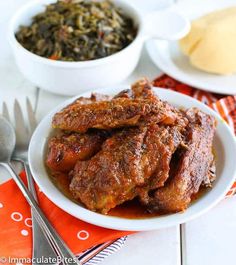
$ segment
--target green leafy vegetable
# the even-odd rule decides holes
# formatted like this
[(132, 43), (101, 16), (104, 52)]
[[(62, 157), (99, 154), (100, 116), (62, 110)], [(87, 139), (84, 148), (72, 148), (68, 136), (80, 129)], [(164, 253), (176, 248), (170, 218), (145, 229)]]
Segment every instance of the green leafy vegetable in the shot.
[(108, 0), (100, 1), (90, 0), (63, 0), (46, 6), (46, 10), (32, 18), (31, 26), (21, 26), (16, 35), (17, 40), (28, 50), (40, 56), (55, 60), (70, 61), (80, 61), (91, 60), (105, 57), (113, 54), (123, 49), (134, 40), (137, 31), (131, 18), (127, 17), (120, 8), (119, 8), (112, 2)]

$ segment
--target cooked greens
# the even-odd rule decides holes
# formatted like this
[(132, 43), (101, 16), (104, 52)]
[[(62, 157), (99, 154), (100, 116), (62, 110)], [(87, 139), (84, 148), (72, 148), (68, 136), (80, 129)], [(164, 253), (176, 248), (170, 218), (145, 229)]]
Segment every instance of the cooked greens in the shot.
[(55, 60), (70, 61), (80, 61), (91, 60), (105, 57), (113, 54), (123, 49), (133, 41), (136, 35), (136, 29), (134, 25), (133, 20), (125, 15), (122, 10), (109, 0), (98, 1), (92, 0), (63, 0), (46, 6), (46, 10), (33, 17), (31, 25), (27, 26), (21, 26), (16, 35), (17, 40), (28, 50), (40, 56)]

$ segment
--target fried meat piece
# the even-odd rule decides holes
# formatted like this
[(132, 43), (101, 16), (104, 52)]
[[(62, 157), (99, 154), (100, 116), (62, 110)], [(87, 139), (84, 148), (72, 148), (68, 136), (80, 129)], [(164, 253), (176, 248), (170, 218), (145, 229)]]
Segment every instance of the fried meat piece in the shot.
[(168, 107), (164, 106), (163, 102), (154, 100), (150, 100), (136, 99), (135, 100), (123, 98), (119, 98), (109, 101), (105, 101), (97, 102), (85, 105), (75, 105), (65, 109), (58, 113), (54, 116), (52, 124), (54, 128), (59, 128), (65, 130), (73, 131), (82, 133), (86, 132), (90, 128), (103, 129), (107, 129), (118, 128), (128, 126), (134, 126), (139, 124), (144, 120), (146, 115), (152, 117), (152, 121), (157, 123), (160, 122), (165, 122), (168, 118), (168, 122), (175, 122), (176, 118), (175, 114)]
[(92, 93), (90, 97), (89, 98), (87, 97), (80, 97), (74, 101), (74, 102), (70, 104), (70, 106), (75, 104), (79, 104), (84, 105), (89, 104), (94, 102), (105, 101), (109, 100), (113, 97), (110, 96), (98, 93)]
[(162, 101), (157, 97), (153, 93), (148, 82), (134, 85), (132, 91), (134, 97), (123, 96), (121, 95), (116, 97), (111, 100), (107, 100), (98, 102), (92, 102), (86, 105), (74, 102), (75, 103), (68, 106), (61, 111), (55, 114), (53, 118), (52, 125), (55, 128), (83, 133), (87, 131), (89, 128), (108, 129), (139, 125), (144, 122), (155, 123), (174, 124), (178, 118), (178, 113), (168, 104)]
[(142, 78), (136, 82), (131, 86), (131, 89), (127, 89), (122, 91), (117, 94), (114, 98), (128, 98), (135, 99), (139, 98), (148, 99), (158, 99), (154, 92), (150, 83), (146, 78)]
[[(142, 192), (143, 193), (151, 188), (162, 186), (168, 177), (170, 157), (181, 140), (181, 136), (179, 132), (176, 128), (166, 128), (154, 124), (147, 126), (130, 128), (121, 130), (115, 134), (103, 144), (102, 150), (88, 161), (78, 161), (75, 167), (70, 188), (75, 198), (81, 201), (91, 210), (106, 213), (112, 208), (128, 200), (132, 199)], [(149, 180), (154, 174), (156, 179), (151, 179), (151, 184), (147, 184)], [(173, 141), (170, 137), (174, 137)]]
[(212, 151), (212, 145), (216, 123), (215, 118), (196, 109), (189, 109), (186, 114), (189, 123), (186, 129), (186, 140), (185, 147), (178, 151), (177, 156), (177, 161), (173, 161), (173, 166), (169, 178), (164, 187), (157, 189), (150, 197), (147, 203), (148, 206), (151, 211), (159, 211), (167, 213), (177, 212), (185, 210), (191, 202), (191, 197), (198, 192), (201, 185), (206, 183), (208, 178), (208, 185), (213, 179), (210, 171), (214, 162), (214, 159)]
[(149, 197), (148, 195), (150, 191), (158, 188), (164, 186), (165, 183), (169, 176), (170, 167), (170, 163), (173, 155), (176, 150), (182, 142), (183, 138), (182, 134), (185, 128), (186, 127), (181, 128), (177, 126), (160, 126), (156, 131), (154, 135), (150, 135), (151, 139), (146, 142), (152, 142), (154, 137), (156, 138), (153, 152), (149, 152), (150, 157), (147, 157), (147, 160), (149, 160), (149, 165), (154, 163), (155, 167), (155, 171), (153, 171), (145, 186), (138, 189), (138, 195), (141, 201), (145, 202), (148, 201)]
[(68, 133), (64, 132), (56, 136), (51, 138), (48, 143), (48, 151), (46, 160), (46, 164), (49, 169), (56, 171), (64, 172), (68, 172), (73, 169), (75, 165), (78, 160), (84, 160), (88, 159), (93, 155), (99, 151), (104, 141), (107, 137), (108, 133), (101, 131), (97, 131), (95, 132), (89, 132), (85, 134), (73, 133)]
[(79, 199), (90, 210), (106, 213), (115, 206), (135, 197), (135, 187), (144, 182), (144, 176), (142, 172), (140, 172), (140, 159), (141, 157), (143, 140), (146, 133), (146, 128), (131, 128), (117, 133), (105, 141), (100, 152), (87, 161), (79, 161), (77, 162), (72, 175), (73, 177), (70, 185), (70, 189), (75, 199)]
[[(159, 100), (157, 96), (155, 94), (153, 90), (151, 85), (146, 78), (143, 78), (133, 84), (131, 89), (127, 89), (122, 91), (115, 96), (114, 98), (121, 98), (142, 99), (146, 99)], [(168, 103), (162, 101), (163, 105), (162, 107), (167, 110), (173, 114), (163, 120), (163, 124), (168, 125), (177, 125), (183, 127), (185, 127), (188, 121), (187, 120), (184, 116), (182, 112)], [(143, 121), (143, 123), (156, 123), (156, 118), (154, 114), (152, 113), (146, 115), (142, 122), (140, 119), (140, 125)]]

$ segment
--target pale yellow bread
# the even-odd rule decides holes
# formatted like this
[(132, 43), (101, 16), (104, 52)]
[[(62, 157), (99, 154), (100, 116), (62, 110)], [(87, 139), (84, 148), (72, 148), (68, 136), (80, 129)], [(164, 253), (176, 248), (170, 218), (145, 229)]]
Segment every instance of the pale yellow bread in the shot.
[(231, 7), (226, 9), (218, 11), (213, 12), (200, 18), (193, 21), (191, 26), (191, 30), (189, 34), (180, 41), (180, 47), (182, 52), (190, 58), (190, 62), (196, 67), (204, 71), (212, 73), (221, 74), (230, 74), (236, 72), (236, 7)]

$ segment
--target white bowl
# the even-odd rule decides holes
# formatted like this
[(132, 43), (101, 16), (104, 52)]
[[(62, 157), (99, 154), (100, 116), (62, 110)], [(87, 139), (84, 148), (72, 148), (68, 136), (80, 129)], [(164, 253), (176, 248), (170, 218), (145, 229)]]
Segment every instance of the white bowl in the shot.
[(139, 14), (131, 5), (122, 1), (116, 1), (117, 6), (120, 6), (125, 12), (129, 16), (133, 19), (138, 29), (137, 35), (133, 42), (121, 51), (107, 57), (90, 61), (76, 62), (55, 61), (35, 55), (26, 49), (19, 43), (15, 37), (15, 33), (19, 28), (20, 25), (29, 25), (33, 16), (45, 10), (45, 5), (55, 2), (55, 0), (40, 0), (31, 2), (18, 11), (12, 19), (9, 31), (10, 34), (9, 39), (18, 67), (25, 77), (41, 88), (57, 94), (70, 95), (74, 95), (89, 90), (96, 89), (100, 87), (108, 86), (120, 82), (128, 77), (132, 73), (136, 66), (140, 57), (143, 42), (141, 33), (143, 23)]
[(23, 47), (15, 38), (15, 34), (21, 25), (30, 25), (33, 16), (45, 10), (45, 5), (55, 2), (57, 0), (37, 0), (29, 3), (17, 12), (10, 23), (9, 32), (9, 41), (13, 51), (18, 67), (25, 77), (41, 88), (57, 94), (70, 95), (75, 95), (82, 92), (116, 84), (126, 79), (134, 70), (139, 60), (143, 44), (146, 39), (151, 37), (169, 39), (169, 40), (178, 39), (182, 37), (188, 33), (190, 26), (189, 21), (185, 19), (182, 15), (167, 10), (161, 11), (156, 11), (143, 17), (131, 4), (122, 0), (116, 0), (115, 4), (121, 8), (128, 16), (132, 18), (137, 29), (137, 34), (134, 40), (127, 47), (116, 53), (107, 57), (88, 61), (76, 62), (55, 61), (37, 55), (32, 53)]
[[(51, 126), (51, 122), (53, 115), (76, 99), (77, 97), (70, 99), (60, 105), (44, 118), (39, 125), (33, 135), (29, 148), (29, 160), (30, 166), (34, 179), (46, 196), (60, 208), (77, 218), (98, 226), (119, 230), (140, 231), (158, 229), (183, 223), (192, 219), (207, 211), (221, 200), (230, 188), (236, 176), (236, 165), (235, 161), (236, 147), (235, 137), (229, 127), (216, 112), (205, 105), (194, 99), (176, 92), (158, 88), (153, 88), (160, 98), (167, 101), (176, 106), (185, 108), (196, 107), (207, 113), (216, 117), (218, 123), (214, 140), (214, 149), (216, 152), (216, 160), (217, 178), (213, 185), (213, 188), (193, 203), (185, 212), (161, 216), (142, 219), (127, 219), (119, 217), (108, 216), (93, 212), (70, 200), (59, 191), (51, 181), (46, 170), (44, 163), (44, 153), (48, 137), (52, 131)], [(125, 88), (105, 89), (96, 92), (108, 94), (114, 94)], [(81, 96), (89, 96), (91, 93), (86, 93)]]

